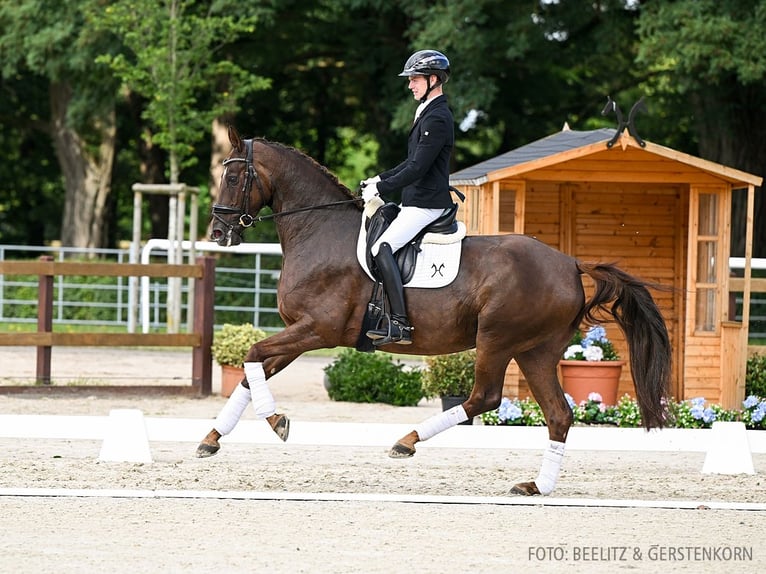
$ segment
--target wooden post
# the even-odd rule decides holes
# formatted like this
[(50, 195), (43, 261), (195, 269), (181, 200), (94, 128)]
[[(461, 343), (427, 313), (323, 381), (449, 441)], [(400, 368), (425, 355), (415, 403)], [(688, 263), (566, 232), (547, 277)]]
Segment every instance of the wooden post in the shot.
[[(38, 284), (38, 332), (52, 332), (53, 300), (53, 275), (39, 275)], [(37, 353), (36, 376), (37, 383), (50, 384), (51, 380), (51, 366), (52, 346), (37, 346)], [(42, 256), (38, 259), (42, 261), (53, 261), (53, 256)]]
[(211, 348), (213, 339), (214, 323), (215, 262), (214, 257), (206, 256), (197, 259), (197, 264), (203, 267), (202, 277), (195, 279), (194, 320), (194, 332), (200, 334), (200, 344), (193, 349), (192, 384), (203, 397), (212, 394), (212, 355)]

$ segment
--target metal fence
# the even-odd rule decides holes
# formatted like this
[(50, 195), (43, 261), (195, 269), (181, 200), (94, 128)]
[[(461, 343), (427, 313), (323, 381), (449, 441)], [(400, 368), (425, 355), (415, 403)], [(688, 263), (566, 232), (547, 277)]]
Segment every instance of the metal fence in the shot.
[[(61, 325), (80, 325), (99, 326), (113, 330), (135, 330), (135, 316), (140, 317), (139, 328), (144, 332), (160, 332), (166, 329), (168, 283), (167, 279), (143, 278), (137, 294), (130, 291), (136, 288), (127, 278), (111, 277), (100, 280), (57, 276), (54, 283), (54, 323)], [(277, 312), (276, 294), (281, 264), (281, 250), (279, 244), (250, 244), (229, 248), (222, 248), (211, 242), (195, 242), (195, 252), (217, 252), (215, 322), (217, 326), (227, 323), (250, 323), (269, 332), (280, 329), (284, 326)], [(0, 323), (7, 325), (15, 323), (37, 323), (37, 277), (4, 276), (0, 273)], [(35, 259), (47, 254), (58, 261), (93, 260), (126, 263), (130, 260), (130, 249), (89, 249), (11, 245), (0, 245), (0, 260)], [(167, 262), (167, 240), (151, 240), (143, 247), (141, 262)], [(182, 286), (182, 309), (187, 326), (191, 321), (190, 284), (185, 282)]]

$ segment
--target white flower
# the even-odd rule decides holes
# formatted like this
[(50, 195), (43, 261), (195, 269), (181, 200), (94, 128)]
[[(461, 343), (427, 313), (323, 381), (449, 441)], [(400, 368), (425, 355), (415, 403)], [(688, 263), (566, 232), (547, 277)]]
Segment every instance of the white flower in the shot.
[(580, 344), (576, 344), (568, 347), (564, 354), (564, 359), (576, 359), (578, 354), (585, 352), (583, 348)]
[(603, 348), (593, 345), (592, 345), (582, 350), (586, 361), (591, 361), (595, 362), (603, 360)]

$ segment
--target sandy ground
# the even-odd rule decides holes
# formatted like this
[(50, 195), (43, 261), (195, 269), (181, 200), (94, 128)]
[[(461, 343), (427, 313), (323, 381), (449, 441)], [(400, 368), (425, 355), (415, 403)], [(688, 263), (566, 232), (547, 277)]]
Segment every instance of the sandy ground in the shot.
[[(194, 457), (197, 437), (188, 442), (152, 443), (152, 464), (98, 462), (99, 442), (81, 440), (0, 439), (0, 560), (0, 572), (282, 572), (583, 572), (739, 572), (765, 562), (766, 550), (760, 541), (766, 525), (766, 511), (705, 509), (711, 502), (766, 503), (766, 455), (753, 455), (756, 475), (702, 475), (703, 453), (608, 452), (570, 451), (566, 455), (559, 483), (552, 499), (537, 498), (528, 505), (396, 502), (376, 500), (252, 500), (235, 493), (325, 493), (499, 497), (506, 500), (512, 484), (535, 478), (542, 453), (526, 450), (427, 448), (407, 460), (390, 460), (382, 448), (228, 444), (212, 459)], [(304, 358), (270, 381), (280, 409), (299, 421), (415, 423), (440, 410), (433, 400), (410, 408), (330, 402), (322, 385), (323, 367), (331, 359)], [(54, 351), (53, 376), (58, 385), (71, 381), (187, 383), (191, 370), (190, 354), (177, 351), (71, 349)], [(207, 398), (108, 396), (84, 392), (72, 397), (25, 397), (0, 394), (0, 414), (108, 414), (112, 408), (138, 408), (152, 417), (214, 418), (224, 401), (218, 395)], [(0, 348), (0, 386), (34, 377), (35, 350)], [(577, 504), (580, 498), (629, 501), (694, 501), (694, 509), (588, 506)], [(83, 489), (82, 496), (8, 496), (8, 489)], [(188, 497), (133, 498), (134, 490), (191, 492)], [(220, 493), (220, 498), (193, 497), (196, 491)], [(92, 496), (108, 488), (123, 494)], [(546, 500), (562, 502), (571, 506), (548, 506)]]

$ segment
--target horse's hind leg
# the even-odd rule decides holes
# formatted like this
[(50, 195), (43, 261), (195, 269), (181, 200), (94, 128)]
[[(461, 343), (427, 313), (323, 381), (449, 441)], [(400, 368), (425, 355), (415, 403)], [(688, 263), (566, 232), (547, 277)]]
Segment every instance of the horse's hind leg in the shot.
[(559, 355), (557, 351), (546, 351), (542, 352), (538, 349), (520, 355), (516, 359), (528, 382), (529, 386), (545, 417), (548, 426), (550, 443), (543, 455), (543, 461), (537, 477), (534, 481), (516, 484), (512, 489), (512, 493), (525, 495), (550, 494), (555, 487), (563, 458), (566, 439), (573, 420), (573, 414), (559, 383), (556, 370)]
[(389, 456), (393, 458), (406, 458), (414, 455), (416, 443), (431, 438), (437, 434), (471, 418), (498, 407), (501, 401), (505, 369), (511, 358), (504, 355), (499, 351), (490, 347), (488, 351), (477, 346), (477, 352), (475, 372), (475, 383), (467, 402), (435, 415), (416, 425), (415, 429), (396, 442), (390, 451)]

